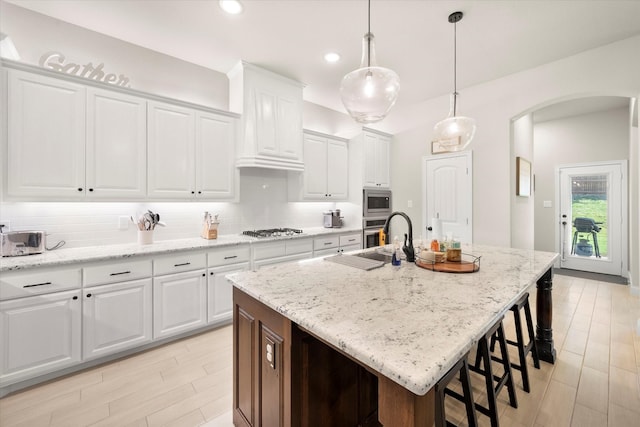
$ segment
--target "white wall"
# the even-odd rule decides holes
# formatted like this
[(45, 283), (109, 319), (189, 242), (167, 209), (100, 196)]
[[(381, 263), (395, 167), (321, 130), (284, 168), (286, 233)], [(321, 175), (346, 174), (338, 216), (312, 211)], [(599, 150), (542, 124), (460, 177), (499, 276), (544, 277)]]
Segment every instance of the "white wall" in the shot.
[[(639, 129), (640, 115), (640, 92), (631, 104), (630, 113), (631, 129), (630, 133), (629, 156), (629, 191), (630, 195), (629, 212), (630, 249), (629, 252), (629, 278), (631, 286), (631, 291), (636, 295), (640, 295), (640, 237), (640, 196), (640, 133)], [(640, 317), (638, 320), (638, 334), (640, 334)]]
[[(459, 110), (461, 114), (475, 118), (477, 123), (477, 133), (469, 148), (474, 151), (474, 227), (474, 242), (502, 246), (511, 246), (512, 183), (515, 175), (515, 159), (512, 153), (511, 128), (512, 120), (544, 106), (563, 100), (592, 95), (609, 95), (635, 97), (640, 91), (640, 36), (637, 36), (484, 84), (460, 89)], [(427, 154), (434, 124), (447, 115), (447, 97), (440, 97), (402, 112), (422, 125), (412, 129), (408, 129), (395, 135), (391, 156), (392, 186), (396, 207), (405, 207), (408, 200), (413, 200), (415, 206), (421, 206), (420, 159)], [(418, 209), (405, 209), (416, 220), (420, 217)]]
[(224, 110), (228, 110), (228, 84), (227, 75), (150, 50), (33, 12), (5, 2), (0, 2), (0, 27), (3, 33), (10, 35), (21, 57), (20, 61), (33, 65), (38, 65), (41, 56), (47, 52), (56, 51), (65, 55), (67, 61), (83, 65), (90, 62), (95, 66), (103, 62), (105, 71), (126, 75), (131, 79), (130, 88)]
[(543, 200), (554, 202), (557, 190), (555, 180), (555, 169), (559, 165), (594, 162), (610, 160), (629, 160), (629, 108), (617, 109), (570, 117), (538, 123), (534, 127), (534, 172), (536, 176), (535, 211), (535, 250), (554, 251), (557, 238), (555, 228), (557, 221), (554, 207), (544, 209)]
[(534, 230), (532, 226), (534, 219), (534, 180), (533, 176), (536, 163), (533, 154), (534, 141), (533, 120), (532, 114), (527, 114), (514, 121), (512, 130), (513, 148), (512, 158), (520, 157), (527, 161), (531, 162), (532, 169), (530, 185), (530, 197), (516, 195), (516, 181), (518, 178), (514, 172), (510, 190), (512, 207), (511, 224), (511, 247), (523, 249), (534, 249)]

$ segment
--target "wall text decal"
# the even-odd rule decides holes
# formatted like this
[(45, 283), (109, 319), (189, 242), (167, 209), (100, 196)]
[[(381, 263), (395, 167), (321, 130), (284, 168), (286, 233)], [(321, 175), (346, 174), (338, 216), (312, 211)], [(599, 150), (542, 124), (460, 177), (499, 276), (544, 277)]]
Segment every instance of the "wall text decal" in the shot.
[(95, 66), (90, 62), (84, 65), (77, 64), (72, 62), (65, 62), (66, 58), (62, 53), (56, 52), (47, 52), (40, 57), (39, 64), (41, 67), (101, 82), (123, 87), (129, 87), (129, 78), (122, 74), (118, 75), (111, 73), (106, 73), (103, 71), (104, 63), (101, 63)]

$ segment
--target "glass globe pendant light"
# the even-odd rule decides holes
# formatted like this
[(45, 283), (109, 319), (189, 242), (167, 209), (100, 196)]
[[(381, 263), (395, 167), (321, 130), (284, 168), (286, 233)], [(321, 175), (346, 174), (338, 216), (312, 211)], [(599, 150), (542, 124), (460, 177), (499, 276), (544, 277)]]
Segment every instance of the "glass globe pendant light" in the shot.
[(456, 23), (460, 21), (463, 16), (463, 12), (455, 12), (448, 16), (448, 21), (454, 24), (454, 91), (451, 96), (450, 103), (450, 109), (448, 117), (435, 125), (433, 141), (438, 143), (445, 151), (460, 151), (467, 147), (473, 138), (476, 129), (475, 120), (471, 118), (456, 115), (457, 99), (457, 62)]
[(364, 35), (362, 47), (362, 56), (360, 68), (353, 71), (344, 76), (342, 80), (340, 90), (342, 101), (347, 111), (357, 122), (365, 124), (378, 122), (385, 118), (391, 108), (396, 102), (400, 87), (398, 75), (392, 70), (376, 65), (376, 61), (374, 35), (370, 31), (370, 0), (369, 1), (368, 12), (368, 32)]

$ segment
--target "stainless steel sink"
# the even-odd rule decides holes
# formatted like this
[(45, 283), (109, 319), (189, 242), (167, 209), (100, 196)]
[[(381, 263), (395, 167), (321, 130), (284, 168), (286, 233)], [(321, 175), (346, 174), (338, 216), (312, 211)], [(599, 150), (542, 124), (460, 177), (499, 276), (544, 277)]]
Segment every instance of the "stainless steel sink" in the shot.
[(354, 254), (352, 255), (356, 256), (369, 259), (380, 261), (382, 261), (386, 263), (390, 263), (392, 259), (393, 258), (389, 255), (375, 251), (368, 251), (370, 252), (365, 252)]

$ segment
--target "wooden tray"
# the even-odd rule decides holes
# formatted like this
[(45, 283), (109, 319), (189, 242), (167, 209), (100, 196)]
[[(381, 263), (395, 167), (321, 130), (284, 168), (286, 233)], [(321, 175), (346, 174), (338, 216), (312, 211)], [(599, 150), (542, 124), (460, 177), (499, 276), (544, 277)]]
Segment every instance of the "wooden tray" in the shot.
[(450, 273), (473, 273), (479, 271), (480, 267), (480, 257), (467, 254), (462, 254), (462, 260), (459, 262), (444, 261), (446, 262), (438, 262), (426, 260), (417, 257), (415, 263), (420, 267), (434, 271)]

